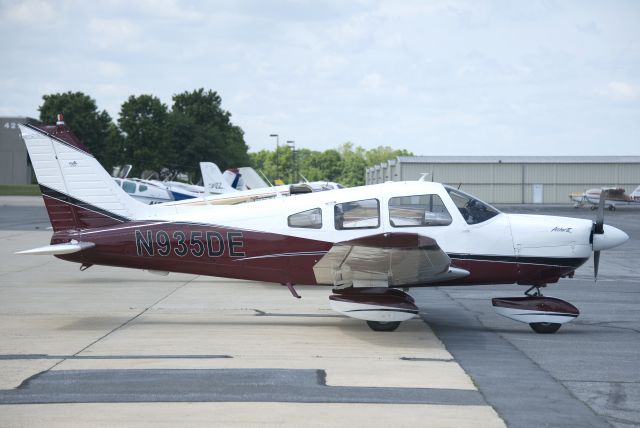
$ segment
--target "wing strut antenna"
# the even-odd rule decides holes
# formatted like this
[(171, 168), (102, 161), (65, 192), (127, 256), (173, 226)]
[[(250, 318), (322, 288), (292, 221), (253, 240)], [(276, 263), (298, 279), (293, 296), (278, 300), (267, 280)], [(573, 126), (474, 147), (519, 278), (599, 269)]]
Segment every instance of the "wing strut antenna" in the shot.
[(269, 185), (271, 187), (273, 187), (273, 185), (266, 176), (263, 172), (262, 170), (257, 170), (258, 172), (265, 180)]

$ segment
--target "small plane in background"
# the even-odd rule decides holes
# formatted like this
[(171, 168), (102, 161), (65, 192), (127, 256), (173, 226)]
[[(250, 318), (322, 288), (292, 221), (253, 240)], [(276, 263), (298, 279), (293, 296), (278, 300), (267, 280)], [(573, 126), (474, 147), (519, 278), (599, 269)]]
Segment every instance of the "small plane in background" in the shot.
[(303, 284), (331, 287), (330, 307), (343, 315), (365, 321), (375, 331), (394, 331), (402, 322), (416, 316), (420, 312), (408, 290), (417, 287), (458, 285), (515, 284), (528, 286), (525, 296), (494, 298), (491, 303), (499, 314), (530, 325), (536, 333), (553, 333), (580, 314), (577, 308), (564, 300), (543, 296), (539, 289), (570, 276), (594, 254), (594, 274), (597, 278), (601, 251), (623, 244), (629, 237), (621, 230), (604, 224), (604, 197), (600, 201), (596, 222), (582, 219), (550, 216), (506, 214), (468, 194), (439, 183), (422, 181), (394, 182), (263, 200), (236, 205), (146, 205), (129, 197), (60, 119), (56, 125), (20, 125), (54, 232), (49, 245), (21, 252), (22, 254), (49, 255), (80, 264), (82, 271), (94, 265), (134, 268), (158, 272), (178, 272), (285, 284), (293, 296), (299, 298), (294, 285)]
[(570, 194), (570, 198), (576, 208), (586, 205), (590, 205), (593, 210), (597, 209), (600, 202), (601, 196), (604, 191), (605, 199), (605, 205), (610, 211), (615, 211), (617, 205), (640, 205), (640, 185), (629, 195), (627, 195), (624, 188), (614, 186), (612, 187), (594, 188), (586, 190), (584, 193), (574, 193)]
[(344, 186), (339, 183), (327, 181), (316, 181), (310, 182), (303, 176), (304, 182), (296, 183), (290, 185), (282, 184), (278, 184), (274, 186), (261, 178), (257, 171), (250, 167), (242, 167), (240, 168), (231, 168), (226, 170), (223, 175), (229, 185), (238, 190), (244, 190), (265, 189), (270, 187), (281, 188), (285, 186), (296, 186), (302, 189), (306, 186), (310, 189), (315, 192), (319, 191), (332, 190), (344, 188)]
[(205, 187), (174, 181), (165, 181), (127, 177), (131, 169), (131, 165), (126, 165), (114, 168), (113, 174), (115, 182), (127, 193), (135, 199), (147, 204), (151, 204), (166, 203), (205, 197), (209, 195), (218, 195), (237, 191), (226, 183), (218, 167), (212, 163), (208, 162), (200, 164), (202, 173), (209, 185)]

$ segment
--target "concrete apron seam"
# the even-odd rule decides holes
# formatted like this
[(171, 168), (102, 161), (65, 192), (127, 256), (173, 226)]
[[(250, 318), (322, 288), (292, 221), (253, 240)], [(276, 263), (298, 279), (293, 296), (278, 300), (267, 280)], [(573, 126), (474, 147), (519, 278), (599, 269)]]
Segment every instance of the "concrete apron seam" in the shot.
[[(76, 357), (83, 352), (92, 346), (106, 338), (112, 334), (126, 326), (166, 299), (184, 287), (196, 280), (200, 276), (198, 275), (187, 281), (181, 284), (180, 284), (168, 293), (160, 298), (156, 301), (131, 318), (92, 342), (75, 353), (69, 357)], [(57, 362), (47, 369), (35, 375), (36, 376), (48, 372), (67, 360), (66, 357)]]
[[(464, 371), (469, 377), (471, 379), (472, 383), (486, 404), (493, 408), (504, 422), (504, 417), (498, 413), (498, 410), (492, 405), (485, 395), (481, 388), (479, 384), (470, 372), (467, 371), (467, 370), (461, 362), (457, 360), (454, 354), (447, 346), (445, 341), (438, 337), (438, 338), (447, 352), (449, 352), (453, 357), (451, 361), (454, 361), (461, 366)], [(438, 336), (437, 332), (434, 330), (423, 316), (425, 313), (421, 310), (418, 315), (423, 323), (433, 330), (434, 335)], [(456, 304), (462, 306), (446, 292), (445, 292), (448, 298), (452, 300)], [(444, 292), (443, 289), (438, 287), (438, 289)], [(463, 309), (467, 309), (463, 307)], [(477, 319), (477, 317), (473, 316)]]

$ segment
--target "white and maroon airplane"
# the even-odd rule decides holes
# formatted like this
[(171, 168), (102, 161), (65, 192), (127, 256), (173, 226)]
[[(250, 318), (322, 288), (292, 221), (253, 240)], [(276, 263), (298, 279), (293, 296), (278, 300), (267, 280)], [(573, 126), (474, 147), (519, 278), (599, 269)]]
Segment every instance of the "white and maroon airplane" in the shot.
[(518, 284), (530, 286), (524, 297), (492, 299), (499, 314), (528, 324), (538, 333), (551, 333), (578, 316), (578, 309), (563, 300), (542, 296), (538, 289), (569, 276), (595, 253), (596, 276), (600, 251), (623, 244), (629, 237), (621, 230), (603, 224), (603, 204), (595, 224), (588, 220), (560, 217), (506, 214), (461, 191), (429, 181), (395, 182), (257, 201), (232, 206), (146, 205), (129, 197), (62, 122), (52, 126), (20, 125), (54, 231), (50, 245), (21, 252), (25, 254), (47, 254), (81, 264), (81, 271), (95, 264), (167, 272), (176, 272), (282, 283), (298, 298), (294, 284), (331, 285), (330, 305), (339, 313), (366, 321), (374, 331), (391, 331), (420, 311), (406, 290), (413, 287), (489, 284)]

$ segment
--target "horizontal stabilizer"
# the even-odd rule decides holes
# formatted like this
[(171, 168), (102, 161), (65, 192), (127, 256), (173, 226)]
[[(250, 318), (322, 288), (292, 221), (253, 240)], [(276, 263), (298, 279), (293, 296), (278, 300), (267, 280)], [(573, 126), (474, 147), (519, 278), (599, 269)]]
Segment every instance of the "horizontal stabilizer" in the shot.
[(81, 242), (74, 240), (70, 241), (70, 242), (39, 247), (34, 249), (17, 252), (16, 254), (41, 255), (57, 255), (68, 254), (78, 252), (95, 246), (95, 243), (89, 242)]

